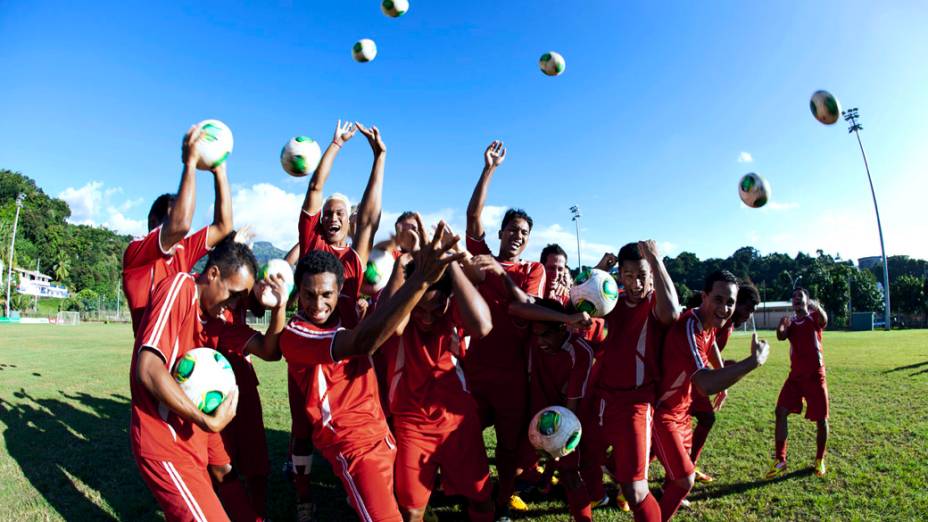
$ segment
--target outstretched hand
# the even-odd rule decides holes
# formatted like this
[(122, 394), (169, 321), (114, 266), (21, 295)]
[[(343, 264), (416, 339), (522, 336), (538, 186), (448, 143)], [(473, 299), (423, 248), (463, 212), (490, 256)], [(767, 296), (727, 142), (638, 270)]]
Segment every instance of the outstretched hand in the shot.
[(766, 361), (769, 355), (769, 343), (765, 340), (758, 340), (757, 334), (755, 332), (752, 337), (751, 347), (752, 351), (752, 355), (757, 363), (757, 366), (762, 366)]
[(617, 264), (618, 260), (617, 255), (607, 252), (603, 254), (601, 260), (597, 264), (595, 268), (608, 272)]
[(334, 144), (341, 146), (353, 137), (357, 129), (357, 128), (351, 121), (345, 121), (343, 125), (342, 120), (338, 120), (336, 129), (332, 140)]
[(486, 148), (484, 155), (486, 168), (496, 168), (504, 162), (506, 156), (507, 150), (503, 145), (503, 142), (499, 140), (495, 140)]
[(659, 258), (659, 254), (657, 245), (654, 240), (649, 239), (645, 241), (638, 241), (638, 249), (641, 256), (648, 261), (655, 260)]
[(429, 234), (422, 223), (420, 215), (416, 214), (420, 248), (413, 255), (416, 268), (414, 275), (418, 275), (423, 278), (424, 282), (430, 285), (440, 280), (448, 266), (452, 263), (457, 262), (464, 258), (465, 254), (462, 252), (454, 253), (454, 246), (460, 240), (459, 236), (448, 233), (444, 221), (440, 221), (434, 236), (430, 239)]
[(186, 167), (195, 169), (199, 160), (199, 152), (196, 145), (201, 134), (201, 130), (197, 128), (197, 125), (192, 125), (185, 135), (183, 144), (182, 145), (182, 162)]
[(369, 128), (364, 127), (360, 122), (355, 122), (355, 127), (367, 138), (375, 157), (385, 153), (387, 149), (382, 139), (379, 129), (374, 124)]
[(566, 323), (568, 327), (575, 331), (582, 331), (590, 328), (593, 324), (591, 318), (587, 312), (578, 312), (580, 313), (571, 314), (568, 321)]
[(250, 224), (242, 227), (235, 232), (233, 239), (235, 243), (243, 244), (251, 248), (253, 244), (256, 235)]

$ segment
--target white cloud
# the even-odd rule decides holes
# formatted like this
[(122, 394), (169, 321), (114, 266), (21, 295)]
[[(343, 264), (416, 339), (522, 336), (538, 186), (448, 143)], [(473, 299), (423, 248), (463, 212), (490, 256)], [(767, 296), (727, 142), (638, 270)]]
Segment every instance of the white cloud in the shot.
[(742, 152), (741, 151), (737, 160), (738, 163), (751, 163), (753, 162), (753, 158), (750, 152), (743, 151)]
[(97, 181), (92, 181), (79, 188), (68, 187), (57, 196), (66, 202), (71, 210), (70, 223), (94, 226), (103, 226), (123, 234), (128, 234), (136, 236), (144, 234), (147, 230), (146, 223), (142, 220), (136, 220), (128, 218), (125, 213), (142, 202), (142, 198), (114, 202), (115, 197), (123, 193), (123, 189), (119, 187), (104, 188), (104, 183)]
[(278, 248), (288, 250), (298, 241), (297, 224), (301, 210), (304, 195), (289, 192), (269, 183), (260, 183), (250, 186), (236, 186), (232, 196), (233, 215), (236, 229), (249, 224), (257, 241), (269, 241)]
[(91, 181), (82, 187), (77, 189), (70, 187), (61, 192), (58, 197), (67, 203), (71, 211), (71, 215), (70, 222), (78, 224), (85, 224), (93, 222), (99, 212), (103, 198), (103, 194), (101, 190), (103, 183), (98, 181)]

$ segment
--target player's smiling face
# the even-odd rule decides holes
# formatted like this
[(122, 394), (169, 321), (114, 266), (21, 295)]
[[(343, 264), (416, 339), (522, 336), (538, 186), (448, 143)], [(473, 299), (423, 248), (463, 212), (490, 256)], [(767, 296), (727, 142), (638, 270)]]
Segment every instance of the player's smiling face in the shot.
[(728, 320), (732, 317), (735, 309), (735, 301), (738, 290), (737, 284), (723, 281), (715, 281), (710, 293), (702, 292), (703, 299), (700, 308), (700, 313), (704, 328), (714, 327), (719, 328), (725, 325)]
[(214, 265), (209, 267), (198, 282), (200, 297), (201, 310), (210, 317), (220, 317), (226, 309), (234, 309), (239, 303), (251, 290), (254, 284), (254, 276), (245, 265), (240, 266), (238, 270), (226, 276), (222, 276), (219, 266)]
[(418, 303), (411, 312), (411, 319), (418, 330), (425, 332), (430, 332), (438, 321), (447, 313), (450, 301), (448, 297), (443, 292), (436, 290), (432, 290), (425, 293)]
[(653, 287), (653, 277), (648, 263), (643, 260), (637, 261), (625, 260), (620, 268), (620, 275), (627, 301), (631, 304), (636, 304), (646, 297), (651, 291)]
[(558, 275), (568, 270), (565, 256), (558, 254), (550, 254), (545, 261), (545, 269), (547, 274)]
[(331, 245), (341, 245), (344, 243), (350, 228), (350, 211), (342, 200), (334, 199), (330, 199), (324, 204), (321, 215), (319, 225), (321, 229), (320, 232), (326, 242)]
[(510, 220), (503, 229), (499, 231), (500, 246), (499, 257), (505, 260), (514, 260), (518, 259), (526, 247), (530, 235), (531, 229), (527, 221), (517, 217)]
[(801, 314), (807, 313), (808, 307), (808, 297), (803, 290), (799, 289), (795, 289), (792, 295), (792, 304), (793, 308), (796, 313)]
[(322, 326), (328, 322), (337, 305), (341, 289), (338, 284), (336, 275), (329, 272), (303, 275), (299, 291), (299, 303), (301, 311), (306, 318), (315, 325)]

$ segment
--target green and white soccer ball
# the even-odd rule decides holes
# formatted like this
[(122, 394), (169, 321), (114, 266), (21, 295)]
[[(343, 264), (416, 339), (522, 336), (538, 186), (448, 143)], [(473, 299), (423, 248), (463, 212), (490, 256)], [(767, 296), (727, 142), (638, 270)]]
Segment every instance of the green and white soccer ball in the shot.
[(322, 153), (319, 144), (311, 138), (304, 136), (295, 136), (281, 150), (280, 160), (283, 168), (290, 175), (296, 177), (302, 177), (316, 170), (321, 159)]
[[(271, 276), (281, 275), (284, 280), (286, 294), (288, 295), (292, 292), (294, 285), (294, 275), (292, 267), (283, 259), (270, 259), (260, 268), (258, 276), (258, 281), (265, 281)], [(273, 308), (279, 305), (280, 302), (269, 286), (261, 284), (260, 292), (257, 296), (260, 303), (267, 308)]]
[(184, 393), (197, 407), (201, 411), (208, 414), (212, 414), (228, 395), (236, 385), (235, 375), (228, 361), (221, 353), (209, 348), (196, 348), (187, 352), (176, 362), (172, 374)]
[(391, 253), (380, 249), (376, 249), (371, 252), (364, 274), (362, 292), (367, 295), (374, 295), (385, 287), (393, 270), (395, 263), (395, 259)]
[(739, 182), (738, 190), (741, 200), (748, 206), (754, 208), (759, 208), (764, 206), (769, 200), (771, 193), (771, 188), (768, 182), (758, 174), (752, 172), (744, 175)]
[(562, 406), (550, 406), (539, 411), (531, 420), (528, 433), (530, 442), (535, 449), (545, 452), (554, 458), (560, 458), (573, 452), (579, 445), (582, 433), (581, 423), (572, 411)]
[(829, 92), (824, 90), (819, 90), (814, 93), (810, 100), (810, 109), (814, 117), (820, 122), (827, 125), (833, 124), (837, 122), (841, 114), (841, 109), (839, 101)]
[(234, 142), (232, 133), (228, 126), (219, 120), (209, 119), (198, 123), (197, 128), (201, 133), (196, 146), (200, 157), (196, 167), (200, 170), (209, 170), (217, 167), (225, 161), (233, 149)]
[(362, 63), (373, 61), (377, 54), (377, 48), (375, 43), (373, 40), (364, 38), (355, 43), (352, 49), (352, 55), (355, 61)]
[(588, 313), (591, 317), (602, 317), (611, 312), (616, 305), (619, 293), (615, 279), (607, 272), (595, 268), (582, 271), (578, 276), (577, 280), (570, 290), (569, 296), (572, 304), (579, 311)]
[(539, 61), (540, 68), (543, 73), (549, 76), (557, 76), (563, 73), (566, 68), (566, 63), (562, 55), (553, 51), (543, 53)]
[(381, 11), (387, 16), (395, 18), (402, 16), (409, 10), (409, 4), (408, 0), (383, 0), (381, 4)]

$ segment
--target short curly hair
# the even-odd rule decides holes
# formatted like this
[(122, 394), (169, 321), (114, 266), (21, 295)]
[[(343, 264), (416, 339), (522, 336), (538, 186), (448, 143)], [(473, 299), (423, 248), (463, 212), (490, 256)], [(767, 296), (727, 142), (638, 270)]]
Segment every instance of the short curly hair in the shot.
[(213, 266), (219, 267), (221, 277), (227, 277), (236, 272), (244, 265), (253, 277), (256, 277), (258, 271), (257, 266), (257, 261), (252, 251), (247, 245), (240, 243), (234, 241), (234, 233), (230, 233), (209, 252), (204, 272)]
[(339, 287), (342, 287), (344, 283), (344, 269), (341, 262), (332, 254), (328, 252), (320, 250), (312, 250), (300, 259), (297, 265), (295, 273), (295, 280), (299, 286), (302, 281), (304, 276), (325, 273), (331, 273), (335, 275)]

